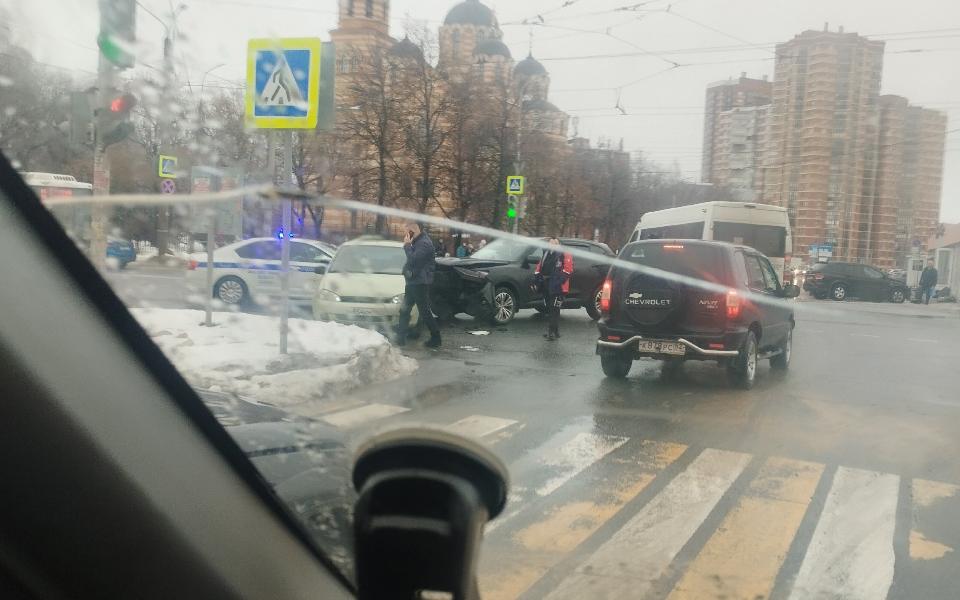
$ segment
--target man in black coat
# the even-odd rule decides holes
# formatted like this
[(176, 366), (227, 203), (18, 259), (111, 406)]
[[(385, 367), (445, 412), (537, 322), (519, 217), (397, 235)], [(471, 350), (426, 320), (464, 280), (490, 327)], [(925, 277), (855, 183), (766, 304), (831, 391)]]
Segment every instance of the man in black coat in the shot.
[(930, 299), (934, 294), (935, 287), (938, 281), (938, 272), (934, 265), (934, 261), (928, 258), (926, 266), (923, 270), (920, 277), (919, 286), (921, 289), (921, 301), (925, 304), (929, 304)]
[(418, 326), (425, 323), (431, 335), (425, 346), (432, 348), (440, 347), (441, 342), (440, 331), (432, 312), (429, 294), (435, 271), (435, 251), (431, 239), (423, 232), (418, 223), (407, 223), (405, 227), (404, 248), (407, 257), (403, 272), (406, 284), (404, 298), (400, 313), (398, 337), (398, 346), (406, 344), (412, 307), (417, 306), (419, 315)]

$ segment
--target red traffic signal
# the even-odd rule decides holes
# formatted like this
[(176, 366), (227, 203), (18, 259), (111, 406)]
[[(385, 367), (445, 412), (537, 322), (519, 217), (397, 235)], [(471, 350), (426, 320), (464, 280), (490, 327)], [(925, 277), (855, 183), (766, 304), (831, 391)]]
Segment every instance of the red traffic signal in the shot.
[(132, 94), (126, 93), (122, 95), (114, 98), (110, 101), (109, 108), (110, 112), (117, 114), (126, 113), (130, 111), (137, 103), (137, 98)]

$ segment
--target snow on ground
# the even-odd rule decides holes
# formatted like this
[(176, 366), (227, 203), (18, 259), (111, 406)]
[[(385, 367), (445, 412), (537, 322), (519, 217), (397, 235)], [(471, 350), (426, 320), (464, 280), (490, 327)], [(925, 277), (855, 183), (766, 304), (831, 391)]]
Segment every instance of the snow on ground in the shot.
[(341, 394), (361, 385), (385, 381), (411, 374), (417, 367), (416, 360), (404, 356), (378, 333), (353, 326), (291, 318), (287, 356), (279, 355), (279, 318), (239, 313), (214, 313), (214, 327), (204, 327), (204, 311), (181, 309), (133, 308), (132, 312), (151, 337), (157, 343), (193, 386), (228, 393), (234, 393), (251, 400), (266, 403), (296, 412), (299, 405), (312, 413)]

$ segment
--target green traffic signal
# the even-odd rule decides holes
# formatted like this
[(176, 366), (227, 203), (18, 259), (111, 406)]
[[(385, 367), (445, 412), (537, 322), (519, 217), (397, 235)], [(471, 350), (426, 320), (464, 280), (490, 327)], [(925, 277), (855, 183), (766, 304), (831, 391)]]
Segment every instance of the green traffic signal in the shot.
[(516, 218), (517, 212), (515, 207), (511, 206), (507, 208), (507, 214), (508, 218), (512, 218), (510, 219)]

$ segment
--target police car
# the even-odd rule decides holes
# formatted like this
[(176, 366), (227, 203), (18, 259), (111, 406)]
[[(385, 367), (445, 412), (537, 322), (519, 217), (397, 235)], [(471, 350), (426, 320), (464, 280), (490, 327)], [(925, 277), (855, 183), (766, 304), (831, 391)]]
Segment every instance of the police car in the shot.
[[(246, 239), (219, 248), (214, 251), (214, 285), (209, 293), (227, 305), (241, 305), (281, 296), (281, 239), (264, 237)], [(295, 301), (309, 303), (313, 296), (313, 289), (319, 267), (322, 274), (336, 250), (332, 246), (317, 241), (293, 238), (290, 242), (290, 298)], [(191, 254), (186, 277), (188, 288), (194, 293), (202, 294), (207, 285), (207, 253)]]

